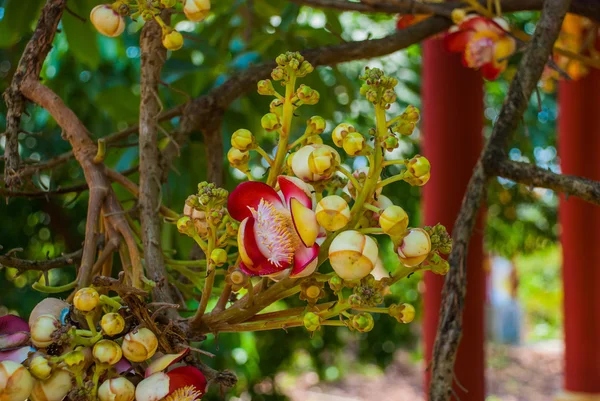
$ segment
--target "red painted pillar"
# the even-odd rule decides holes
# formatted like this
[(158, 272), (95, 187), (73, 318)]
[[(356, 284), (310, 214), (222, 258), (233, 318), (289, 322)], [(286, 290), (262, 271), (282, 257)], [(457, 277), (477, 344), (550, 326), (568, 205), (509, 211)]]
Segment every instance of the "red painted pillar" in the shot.
[[(432, 167), (431, 179), (424, 187), (425, 225), (444, 224), (450, 233), (458, 214), (464, 193), (483, 144), (483, 82), (480, 73), (462, 66), (459, 55), (445, 51), (441, 39), (429, 39), (424, 45), (423, 82), (423, 115), (424, 155), (430, 160)], [(483, 260), (481, 225), (479, 221), (469, 246), (467, 295), (463, 320), (463, 334), (455, 367), (457, 378), (468, 393), (455, 386), (455, 390), (462, 401), (483, 401), (485, 397), (484, 372), (484, 327), (485, 275)], [(444, 277), (425, 272), (425, 299), (424, 334), (426, 363), (430, 362), (436, 335)], [(428, 371), (425, 382), (427, 391), (431, 375)]]
[[(583, 401), (600, 400), (600, 208), (573, 197), (566, 198), (562, 194), (560, 198), (559, 218), (562, 229), (561, 240), (563, 252), (564, 318), (565, 353), (565, 395), (559, 396), (560, 400), (578, 400)], [(598, 156), (600, 152), (600, 71), (592, 69), (585, 78), (570, 82), (562, 81), (559, 87), (559, 151), (562, 173), (582, 176), (600, 181), (600, 162)]]

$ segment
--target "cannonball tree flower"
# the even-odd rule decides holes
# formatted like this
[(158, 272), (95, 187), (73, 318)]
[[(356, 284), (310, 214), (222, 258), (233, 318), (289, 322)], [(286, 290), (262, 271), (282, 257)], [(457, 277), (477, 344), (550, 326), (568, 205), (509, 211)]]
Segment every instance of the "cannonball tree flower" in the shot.
[(514, 53), (516, 48), (516, 42), (501, 25), (502, 22), (483, 17), (478, 16), (470, 18), (466, 18), (458, 25), (456, 30), (451, 32), (446, 35), (444, 40), (446, 48), (452, 52), (463, 53), (462, 61), (465, 66), (476, 69), (481, 69), (483, 76), (489, 80), (495, 80), (506, 68), (508, 64), (507, 57)]
[(241, 222), (238, 233), (238, 245), (241, 258), (240, 269), (250, 276), (269, 276), (276, 275), (288, 269), (291, 277), (303, 277), (309, 275), (316, 269), (319, 246), (317, 239), (320, 230), (313, 210), (312, 187), (295, 177), (279, 176), (278, 181), (283, 197), (283, 201), (273, 188), (266, 184), (254, 181), (241, 183), (230, 195), (228, 202), (228, 209), (231, 217)]
[(423, 228), (411, 228), (403, 238), (399, 245), (397, 250), (401, 263), (407, 267), (413, 267), (418, 265), (426, 259), (431, 250), (431, 240), (429, 235)]
[(329, 251), (329, 259), (332, 267), (337, 274), (344, 280), (357, 280), (366, 277), (375, 267), (378, 257), (378, 247), (376, 242), (370, 237), (354, 230), (349, 230), (341, 233), (335, 237), (330, 246)]
[(336, 165), (340, 163), (340, 157), (337, 151), (328, 145), (318, 144), (307, 145), (295, 152), (291, 162), (292, 172), (299, 178), (306, 182), (312, 182), (319, 181), (330, 178), (335, 171)]
[(0, 362), (0, 400), (13, 401), (24, 401), (29, 397), (32, 390), (34, 381), (29, 372), (22, 364), (7, 360)]
[(62, 401), (71, 390), (73, 387), (73, 381), (71, 375), (68, 371), (61, 369), (57, 369), (47, 380), (41, 381), (35, 381), (30, 397), (30, 401)]
[(29, 326), (26, 321), (17, 316), (11, 315), (8, 315), (0, 317), (0, 361), (8, 360), (19, 363), (23, 362), (27, 357), (30, 351), (34, 351), (28, 345), (30, 339)]
[(211, 5), (210, 0), (186, 0), (184, 4), (184, 12), (188, 20), (195, 22), (199, 22), (205, 19), (208, 15), (210, 11)]
[(180, 367), (168, 370), (169, 367), (178, 362), (189, 352), (189, 349), (185, 349), (177, 354), (168, 354), (160, 357), (153, 361), (145, 371), (145, 379), (138, 384), (135, 393), (135, 401), (193, 401), (201, 399), (206, 391), (207, 383), (206, 379), (202, 373), (195, 367), (187, 366)]

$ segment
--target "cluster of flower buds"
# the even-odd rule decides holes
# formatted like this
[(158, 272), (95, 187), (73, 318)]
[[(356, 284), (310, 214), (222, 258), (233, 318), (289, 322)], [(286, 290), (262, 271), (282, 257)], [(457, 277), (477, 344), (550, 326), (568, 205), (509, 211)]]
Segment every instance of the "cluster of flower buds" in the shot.
[(371, 69), (367, 67), (363, 76), (359, 77), (366, 82), (360, 87), (360, 93), (369, 101), (374, 104), (382, 106), (383, 108), (388, 109), (392, 103), (396, 101), (397, 96), (393, 88), (398, 84), (398, 79), (384, 75), (383, 71), (377, 68)]
[[(133, 20), (140, 18), (146, 21), (154, 20), (160, 25), (162, 32), (162, 42), (164, 47), (169, 50), (179, 50), (183, 45), (183, 36), (178, 32), (164, 22), (160, 16), (162, 10), (167, 9), (175, 9), (182, 2), (178, 0), (145, 1), (125, 0), (118, 0), (110, 4), (102, 4), (95, 7), (91, 10), (90, 19), (97, 31), (103, 35), (110, 37), (116, 37), (120, 35), (124, 32), (126, 26), (125, 17), (129, 16)], [(203, 20), (207, 17), (211, 7), (210, 0), (183, 0), (183, 11), (188, 19), (193, 22), (198, 22)]]
[(197, 194), (189, 196), (186, 200), (183, 213), (185, 215), (177, 221), (177, 226), (180, 232), (191, 237), (198, 236), (201, 238), (207, 238), (211, 233), (215, 234), (222, 231), (235, 235), (235, 223), (231, 222), (227, 215), (227, 211), (224, 205), (227, 201), (228, 193), (225, 189), (217, 187), (214, 183), (203, 182), (198, 185), (198, 190)]
[(413, 132), (420, 118), (420, 111), (415, 106), (409, 105), (405, 110), (390, 126), (391, 130), (395, 133), (405, 136), (410, 136)]
[[(0, 399), (10, 401), (61, 401), (65, 398), (107, 401), (152, 401), (164, 398), (182, 389), (195, 392), (196, 397), (188, 400), (199, 400), (206, 390), (206, 380), (199, 370), (189, 367), (169, 369), (173, 363), (180, 361), (188, 350), (176, 355), (164, 355), (159, 352), (158, 338), (150, 329), (140, 326), (126, 306), (122, 306), (118, 300), (99, 293), (95, 288), (85, 287), (75, 293), (72, 305), (54, 298), (48, 298), (39, 303), (32, 312), (28, 323), (14, 315), (0, 316)], [(147, 361), (151, 362), (143, 377), (136, 373), (142, 370)], [(186, 369), (187, 374), (182, 374), (178, 369)], [(176, 380), (169, 380), (176, 372)], [(151, 387), (151, 392), (143, 391)]]
[(288, 52), (278, 56), (276, 59), (277, 67), (272, 71), (271, 76), (274, 81), (281, 81), (282, 86), (286, 85), (292, 75), (299, 78), (303, 77), (312, 72), (315, 68), (298, 52)]

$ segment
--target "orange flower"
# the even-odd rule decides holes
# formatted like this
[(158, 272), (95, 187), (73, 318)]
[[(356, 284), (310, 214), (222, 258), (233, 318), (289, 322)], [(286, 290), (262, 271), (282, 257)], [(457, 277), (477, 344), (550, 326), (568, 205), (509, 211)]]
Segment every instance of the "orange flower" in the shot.
[(498, 22), (481, 16), (466, 19), (458, 25), (457, 30), (448, 33), (445, 37), (445, 45), (448, 50), (452, 52), (459, 52), (463, 53), (463, 64), (468, 67), (481, 70), (484, 77), (489, 80), (494, 80), (505, 70), (508, 64), (507, 58), (514, 53), (516, 46), (516, 42)]

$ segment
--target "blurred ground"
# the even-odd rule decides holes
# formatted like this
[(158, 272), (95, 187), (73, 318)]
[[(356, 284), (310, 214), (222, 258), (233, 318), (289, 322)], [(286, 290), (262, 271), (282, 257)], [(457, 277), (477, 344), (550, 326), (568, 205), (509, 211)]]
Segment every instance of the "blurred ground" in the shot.
[[(491, 345), (488, 349), (488, 366), (487, 377), (488, 401), (548, 401), (560, 390), (562, 383), (562, 344), (559, 340), (527, 346), (511, 346)], [(300, 378), (296, 385), (285, 391), (292, 401), (423, 401), (422, 377), (423, 366), (412, 362), (408, 354), (402, 351), (397, 353), (395, 361), (383, 374), (376, 377), (353, 375), (338, 383), (315, 383), (316, 375), (309, 373)]]

